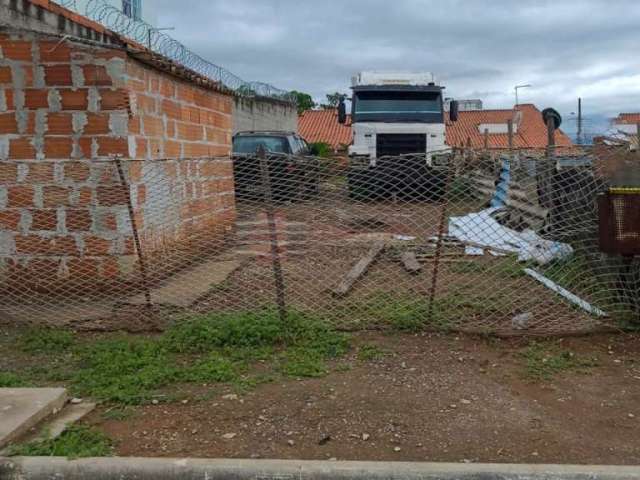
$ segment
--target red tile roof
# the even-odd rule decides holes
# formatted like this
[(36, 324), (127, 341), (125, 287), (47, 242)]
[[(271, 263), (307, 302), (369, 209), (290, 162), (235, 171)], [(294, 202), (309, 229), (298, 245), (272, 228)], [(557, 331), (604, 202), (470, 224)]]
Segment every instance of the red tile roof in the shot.
[[(543, 148), (547, 146), (547, 129), (539, 110), (533, 104), (521, 104), (513, 109), (465, 111), (459, 113), (458, 122), (446, 122), (446, 143), (453, 146), (466, 146), (468, 138), (473, 148), (482, 148), (484, 144), (484, 134), (479, 131), (479, 125), (486, 124), (507, 123), (510, 118), (517, 124), (514, 135), (513, 144), (514, 148)], [(488, 148), (508, 148), (508, 134), (488, 134)], [(568, 147), (573, 145), (569, 137), (559, 129), (555, 133), (555, 145)]]
[(640, 123), (640, 113), (620, 113), (616, 119), (614, 119), (614, 123), (619, 124), (635, 124)]
[[(547, 131), (539, 110), (533, 104), (520, 104), (516, 109), (461, 111), (457, 122), (446, 121), (446, 140), (449, 145), (461, 146), (466, 145), (469, 138), (472, 147), (481, 149), (484, 145), (484, 135), (479, 130), (478, 125), (485, 124), (506, 123), (510, 119), (519, 120), (517, 130), (514, 136), (514, 148), (544, 148), (547, 144)], [(346, 125), (340, 125), (337, 121), (337, 110), (308, 110), (299, 117), (299, 132), (308, 142), (325, 142), (336, 148), (350, 144), (352, 136), (349, 116)], [(508, 148), (508, 134), (488, 134), (488, 148)], [(555, 132), (556, 146), (573, 146), (572, 142), (565, 133), (559, 130)]]
[(345, 145), (349, 145), (352, 140), (351, 120), (348, 114), (347, 121), (344, 125), (338, 123), (336, 109), (327, 109), (325, 110), (308, 110), (304, 112), (299, 116), (298, 129), (301, 136), (310, 143), (319, 142), (323, 142), (331, 145), (334, 149), (338, 149)]

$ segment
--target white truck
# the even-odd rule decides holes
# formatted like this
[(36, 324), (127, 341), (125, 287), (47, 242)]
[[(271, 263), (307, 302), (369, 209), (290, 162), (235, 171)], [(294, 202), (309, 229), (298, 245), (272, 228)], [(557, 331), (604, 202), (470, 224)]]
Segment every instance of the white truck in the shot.
[[(398, 195), (412, 198), (421, 197), (437, 198), (442, 192), (451, 150), (445, 141), (445, 118), (443, 96), (444, 87), (437, 85), (432, 73), (394, 73), (362, 72), (352, 78), (351, 121), (354, 140), (349, 148), (349, 171), (348, 176), (350, 195), (357, 198), (376, 198)], [(341, 123), (346, 122), (346, 107), (343, 98), (338, 107), (338, 118)], [(456, 121), (458, 114), (457, 102), (451, 101), (449, 115), (450, 121)]]

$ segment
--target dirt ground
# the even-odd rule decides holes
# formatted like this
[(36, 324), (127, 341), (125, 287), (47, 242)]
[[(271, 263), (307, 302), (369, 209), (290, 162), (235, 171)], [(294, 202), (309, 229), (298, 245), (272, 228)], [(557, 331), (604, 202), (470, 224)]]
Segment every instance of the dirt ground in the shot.
[[(117, 455), (364, 460), (565, 463), (586, 464), (640, 464), (640, 338), (636, 335), (598, 335), (558, 340), (558, 347), (579, 357), (596, 359), (596, 367), (565, 370), (549, 379), (534, 381), (527, 374), (524, 344), (512, 341), (442, 334), (399, 334), (362, 333), (353, 336), (355, 347), (350, 355), (333, 364), (331, 374), (318, 379), (285, 379), (262, 385), (241, 395), (223, 387), (198, 386), (177, 392), (184, 399), (177, 402), (129, 408), (126, 418), (110, 419), (113, 407), (102, 406), (86, 421), (100, 428), (117, 442)], [(362, 359), (361, 351), (374, 345), (375, 358)]]

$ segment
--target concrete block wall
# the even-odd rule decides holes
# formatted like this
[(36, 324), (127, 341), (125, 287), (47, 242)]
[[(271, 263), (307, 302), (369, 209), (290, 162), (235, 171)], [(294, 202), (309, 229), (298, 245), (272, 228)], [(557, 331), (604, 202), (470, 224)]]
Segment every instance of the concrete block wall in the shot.
[(280, 130), (298, 132), (298, 116), (296, 106), (275, 100), (266, 98), (246, 99), (238, 98), (234, 100), (233, 109), (233, 132), (234, 134), (240, 131), (261, 130)]
[[(47, 35), (19, 32), (0, 36), (0, 287), (12, 289), (80, 293), (104, 285), (123, 286), (137, 277), (137, 256), (127, 201), (130, 197), (136, 223), (141, 230), (142, 248), (152, 262), (150, 271), (165, 272), (189, 261), (183, 252), (203, 247), (201, 242), (193, 242), (188, 239), (206, 239), (208, 245), (219, 244), (235, 215), (232, 166), (228, 158), (206, 160), (230, 152), (232, 98), (145, 66), (119, 49), (90, 46)], [(122, 158), (123, 185), (112, 157)], [(172, 259), (165, 257), (174, 245), (176, 256)]]

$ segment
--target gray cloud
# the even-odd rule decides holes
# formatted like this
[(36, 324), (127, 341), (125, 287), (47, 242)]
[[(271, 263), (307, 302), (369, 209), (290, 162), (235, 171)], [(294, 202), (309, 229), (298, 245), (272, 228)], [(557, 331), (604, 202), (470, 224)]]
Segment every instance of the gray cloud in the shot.
[(541, 107), (554, 106), (567, 114), (575, 109), (576, 97), (582, 96), (586, 112), (601, 116), (640, 110), (640, 2), (623, 0), (571, 0), (514, 2), (510, 0), (477, 1), (467, 0), (374, 0), (326, 1), (276, 0), (260, 2), (248, 0), (191, 0), (180, 2), (173, 0), (150, 0), (158, 7), (158, 24), (175, 26), (174, 36), (204, 57), (249, 80), (265, 81), (282, 88), (307, 91), (320, 100), (331, 91), (348, 89), (351, 74), (363, 69), (431, 71), (447, 86), (447, 94), (458, 98), (480, 97), (488, 108), (510, 107), (514, 101), (513, 86), (518, 83), (531, 83), (534, 87), (521, 91), (521, 101), (534, 103)]

